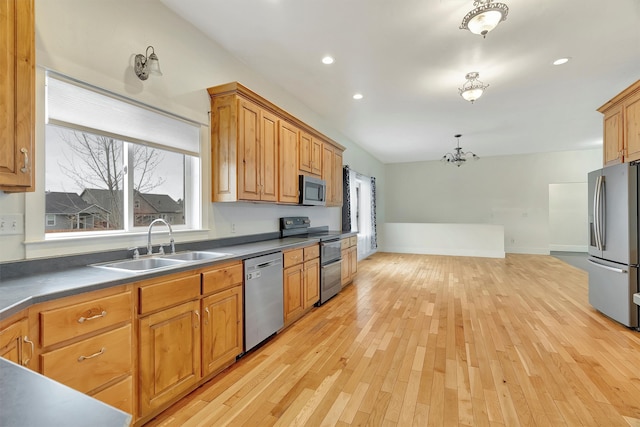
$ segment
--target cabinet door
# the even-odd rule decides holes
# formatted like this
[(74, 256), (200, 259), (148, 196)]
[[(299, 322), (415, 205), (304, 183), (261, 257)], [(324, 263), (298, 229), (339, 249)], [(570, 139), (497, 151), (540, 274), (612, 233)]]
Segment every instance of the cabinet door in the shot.
[(0, 85), (3, 89), (0, 95), (0, 134), (2, 138), (0, 145), (0, 190), (11, 191), (33, 191), (34, 127), (35, 85), (34, 0), (5, 0), (0, 3), (0, 43), (5, 60), (0, 62)]
[(278, 199), (278, 118), (274, 115), (262, 109), (260, 119), (260, 174), (261, 178), (260, 189), (260, 199), (264, 201), (271, 201), (276, 202)]
[(27, 338), (28, 324), (27, 319), (22, 319), (1, 330), (0, 331), (0, 357), (7, 359), (15, 363), (28, 367), (30, 361), (33, 356), (34, 348), (34, 344)]
[(351, 281), (354, 278), (357, 272), (357, 246), (352, 246), (349, 250), (349, 274)]
[(635, 99), (625, 104), (624, 125), (624, 139), (626, 147), (625, 158), (625, 162), (635, 161), (640, 159), (640, 93)]
[(144, 416), (154, 409), (170, 401), (196, 384), (200, 377), (200, 324), (199, 301), (193, 301), (150, 315), (139, 320), (139, 381), (140, 415)]
[(342, 152), (336, 149), (333, 154), (333, 167), (334, 171), (333, 176), (333, 187), (334, 189), (332, 193), (332, 206), (342, 206), (343, 200), (343, 177), (342, 156)]
[(202, 355), (203, 377), (229, 365), (234, 361), (236, 356), (242, 353), (243, 347), (242, 286), (237, 286), (206, 297), (202, 301), (203, 313), (202, 326)]
[(322, 175), (322, 142), (316, 138), (312, 138), (311, 143), (311, 173), (318, 176)]
[(256, 105), (247, 101), (239, 100), (238, 109), (238, 199), (244, 200), (260, 200), (260, 167), (259, 163), (260, 149), (259, 129), (260, 123), (260, 108)]
[(304, 306), (303, 283), (303, 264), (299, 264), (285, 269), (283, 278), (284, 294), (284, 322), (286, 326), (296, 319), (302, 314)]
[(607, 166), (622, 163), (623, 159), (623, 136), (622, 111), (620, 107), (605, 114), (604, 123), (604, 140), (603, 145), (604, 165)]
[(333, 175), (334, 177), (333, 160), (333, 147), (324, 143), (323, 147), (322, 166), (322, 179), (326, 181), (326, 194), (327, 206), (330, 206), (333, 199), (334, 188)]
[(342, 260), (341, 265), (341, 285), (344, 286), (350, 281), (349, 255), (349, 249), (341, 249), (341, 256)]
[(299, 171), (312, 172), (312, 137), (308, 134), (300, 131), (299, 146)]
[(304, 275), (303, 279), (304, 287), (304, 309), (309, 308), (319, 301), (319, 279), (320, 269), (319, 258), (316, 258), (304, 263)]
[(298, 193), (298, 129), (288, 123), (280, 121), (279, 148), (280, 161), (279, 176), (279, 201), (283, 203), (298, 203), (299, 198)]

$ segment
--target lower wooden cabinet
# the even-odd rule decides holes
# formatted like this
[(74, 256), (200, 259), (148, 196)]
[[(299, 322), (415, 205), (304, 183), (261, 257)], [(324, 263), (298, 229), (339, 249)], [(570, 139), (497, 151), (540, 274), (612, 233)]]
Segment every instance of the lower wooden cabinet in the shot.
[(284, 262), (283, 280), (284, 292), (284, 321), (285, 327), (299, 318), (319, 300), (319, 282), (320, 276), (319, 247), (317, 244), (302, 248), (285, 251), (283, 256)]
[(298, 264), (284, 269), (283, 273), (284, 299), (284, 323), (286, 327), (302, 315), (304, 308), (303, 277), (303, 264)]
[(343, 239), (341, 242), (341, 255), (342, 259), (341, 270), (341, 284), (344, 286), (352, 282), (357, 272), (357, 236), (352, 236), (352, 237)]
[(139, 322), (139, 400), (140, 416), (146, 415), (155, 409), (170, 402), (196, 384), (200, 378), (200, 321), (199, 300), (195, 300), (140, 318)]
[(130, 414), (134, 414), (133, 395), (133, 379), (131, 375), (103, 390), (91, 395), (94, 398)]
[(34, 355), (34, 343), (28, 338), (28, 320), (24, 318), (11, 323), (5, 327), (0, 328), (0, 356), (22, 366), (29, 367), (30, 362)]
[(229, 289), (218, 292), (202, 299), (202, 377), (207, 376), (231, 364), (243, 350), (243, 310), (242, 287), (240, 281), (240, 286), (235, 286)]

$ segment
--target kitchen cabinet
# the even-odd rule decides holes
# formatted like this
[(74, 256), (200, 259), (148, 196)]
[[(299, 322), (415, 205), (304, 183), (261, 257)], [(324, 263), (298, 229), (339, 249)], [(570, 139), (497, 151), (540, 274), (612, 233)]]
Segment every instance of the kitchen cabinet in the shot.
[(5, 59), (0, 66), (0, 85), (3, 89), (0, 98), (0, 133), (2, 140), (0, 147), (0, 189), (9, 192), (34, 191), (34, 172), (33, 161), (34, 157), (35, 109), (35, 51), (34, 0), (5, 0), (0, 3), (0, 43), (3, 49)]
[(258, 105), (234, 95), (215, 98), (212, 104), (213, 115), (212, 120), (212, 201), (277, 201), (278, 177), (278, 118)]
[(342, 206), (343, 188), (343, 175), (342, 156), (343, 150), (328, 144), (324, 144), (323, 147), (322, 173), (322, 177), (326, 182), (327, 206)]
[[(345, 148), (236, 81), (207, 89), (211, 99), (212, 124), (211, 129), (212, 198), (213, 202), (260, 201), (294, 204), (298, 203), (298, 175), (302, 173), (324, 177), (331, 176), (326, 187), (334, 194), (328, 206), (342, 206), (342, 154)], [(330, 159), (326, 161), (325, 150), (330, 150)]]
[(290, 250), (283, 252), (284, 267), (283, 274), (284, 298), (284, 319), (285, 327), (289, 325), (298, 319), (314, 305), (319, 299), (319, 277), (320, 273), (319, 254), (319, 246), (317, 244), (306, 247)]
[(205, 296), (202, 300), (202, 373), (203, 377), (217, 372), (233, 363), (238, 355), (243, 352), (243, 267), (241, 262), (220, 266), (202, 273), (202, 292)]
[(279, 194), (278, 201), (282, 203), (288, 203), (297, 204), (299, 200), (298, 183), (298, 151), (299, 129), (287, 122), (280, 121), (279, 144), (279, 155), (280, 159), (279, 168)]
[(34, 345), (33, 341), (29, 339), (28, 332), (28, 321), (25, 317), (18, 320), (11, 320), (6, 326), (0, 325), (0, 357), (7, 359), (15, 363), (29, 368), (30, 362), (34, 355)]
[(130, 287), (119, 287), (66, 298), (37, 305), (34, 311), (38, 327), (38, 348), (40, 372), (44, 375), (70, 387), (99, 399), (128, 413), (134, 414), (132, 378), (134, 372), (133, 355), (133, 300)]
[(322, 173), (322, 141), (305, 132), (301, 131), (299, 139), (299, 169), (301, 173), (307, 172), (313, 175), (320, 176)]
[(342, 258), (341, 271), (341, 279), (342, 287), (352, 282), (357, 272), (357, 236), (352, 236), (349, 238), (345, 238), (341, 240), (341, 254)]
[(201, 376), (200, 361), (201, 343), (200, 320), (200, 274), (184, 273), (165, 277), (159, 282), (150, 281), (142, 284), (139, 289), (139, 304), (140, 316), (138, 321), (139, 337), (139, 367), (139, 402), (140, 416), (144, 416), (161, 407), (165, 406), (194, 387)]
[(640, 160), (640, 79), (598, 109), (604, 115), (603, 128), (603, 162), (605, 166)]

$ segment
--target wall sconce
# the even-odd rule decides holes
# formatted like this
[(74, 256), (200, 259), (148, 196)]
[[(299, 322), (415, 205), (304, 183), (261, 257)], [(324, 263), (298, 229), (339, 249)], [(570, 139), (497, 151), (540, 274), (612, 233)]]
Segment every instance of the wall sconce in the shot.
[[(141, 54), (137, 54), (135, 57), (135, 65), (134, 69), (137, 76), (142, 80), (147, 80), (150, 74), (160, 76), (162, 76), (162, 73), (160, 69), (158, 58), (152, 46), (148, 46), (146, 50), (145, 55)], [(148, 53), (151, 48), (151, 54)]]

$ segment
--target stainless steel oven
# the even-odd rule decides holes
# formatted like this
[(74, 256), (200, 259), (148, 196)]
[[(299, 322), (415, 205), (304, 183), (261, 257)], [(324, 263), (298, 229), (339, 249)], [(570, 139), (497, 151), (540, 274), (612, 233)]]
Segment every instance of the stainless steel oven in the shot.
[(335, 239), (321, 240), (320, 245), (320, 258), (321, 268), (320, 291), (320, 300), (318, 304), (319, 306), (334, 296), (341, 290), (341, 247), (340, 238)]

